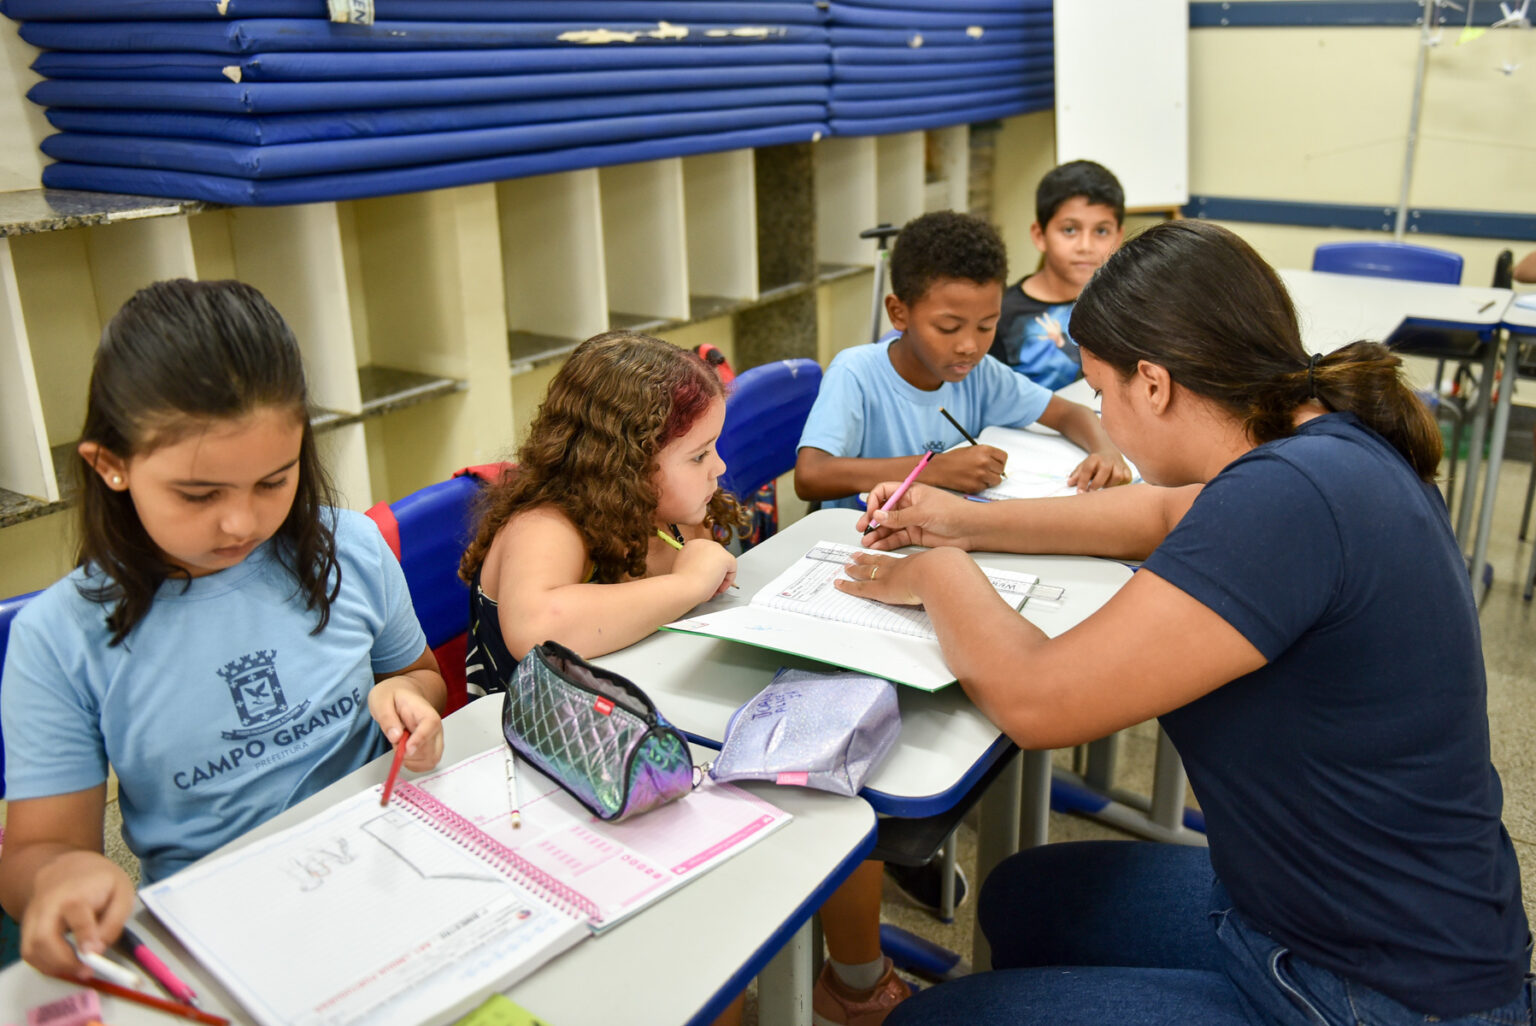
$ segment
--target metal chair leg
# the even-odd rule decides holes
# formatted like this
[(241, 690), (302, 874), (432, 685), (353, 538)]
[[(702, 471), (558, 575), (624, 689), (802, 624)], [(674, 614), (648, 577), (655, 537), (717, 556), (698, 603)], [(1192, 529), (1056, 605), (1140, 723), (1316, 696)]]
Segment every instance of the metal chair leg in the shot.
[[(1527, 536), (1527, 530), (1532, 512), (1533, 500), (1536, 495), (1536, 452), (1533, 452), (1532, 470), (1528, 483), (1518, 537), (1523, 542)], [(1533, 447), (1536, 447), (1536, 430), (1533, 430)]]
[(1533, 550), (1531, 562), (1527, 571), (1523, 597), (1526, 601), (1530, 601), (1536, 591), (1536, 550)]

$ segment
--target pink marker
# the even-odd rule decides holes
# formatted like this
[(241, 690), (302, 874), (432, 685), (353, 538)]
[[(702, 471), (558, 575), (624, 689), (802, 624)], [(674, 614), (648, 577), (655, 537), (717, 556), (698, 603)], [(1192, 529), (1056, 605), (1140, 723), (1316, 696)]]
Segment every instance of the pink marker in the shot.
[(135, 961), (171, 996), (182, 1003), (197, 1007), (196, 993), (173, 973), (165, 963), (135, 934), (125, 926), (120, 935), (121, 943)]
[[(889, 511), (905, 493), (934, 454), (932, 450), (928, 450), (909, 474), (880, 508), (880, 511)], [(876, 529), (876, 525), (871, 514), (871, 521), (862, 533), (866, 534)]]

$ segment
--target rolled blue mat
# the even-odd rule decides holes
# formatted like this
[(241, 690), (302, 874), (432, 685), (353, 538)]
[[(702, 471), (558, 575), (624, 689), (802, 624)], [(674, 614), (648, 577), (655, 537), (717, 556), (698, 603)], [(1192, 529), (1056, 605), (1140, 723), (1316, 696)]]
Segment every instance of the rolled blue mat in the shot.
[(830, 6), (831, 24), (835, 26), (854, 26), (910, 29), (987, 27), (991, 28), (1020, 27), (1050, 23), (1051, 13), (1048, 6), (1024, 8), (1018, 3), (1003, 9), (980, 11), (954, 8), (934, 3), (893, 8), (867, 7), (832, 0)]
[(367, 110), (351, 110), (269, 115), (240, 115), (124, 110), (50, 109), (44, 113), (53, 126), (62, 131), (200, 139), (255, 145), (371, 137), (685, 111), (811, 103), (825, 105), (830, 91), (824, 84), (729, 89), (699, 89), (630, 94), (622, 93), (514, 102)]
[(833, 135), (845, 137), (868, 136), (924, 130), (965, 123), (991, 120), (1052, 108), (1054, 100), (1053, 90), (1045, 90), (1043, 96), (1037, 96), (1020, 103), (1004, 103), (989, 107), (957, 111), (953, 110), (919, 115), (907, 115), (882, 118), (833, 118), (829, 122)]
[[(716, 2), (712, 0), (374, 0), (376, 20), (493, 21), (657, 20), (720, 21), (821, 24), (828, 15), (814, 0), (763, 2)], [(230, 20), (240, 18), (326, 18), (326, 6), (313, 0), (163, 0), (5, 0), (5, 13), (17, 21), (189, 20)]]
[(615, 93), (821, 83), (831, 74), (828, 65), (800, 65), (662, 69), (466, 78), (304, 83), (235, 83), (44, 80), (28, 91), (28, 97), (44, 107), (192, 111), (250, 114), (424, 106)]
[(98, 52), (145, 52), (184, 51), (231, 54), (260, 52), (369, 50), (402, 51), (467, 47), (496, 48), (539, 46), (576, 47), (591, 45), (623, 46), (748, 45), (767, 43), (823, 43), (828, 39), (825, 27), (808, 25), (764, 25), (680, 24), (652, 21), (613, 24), (599, 28), (588, 22), (499, 23), (495, 22), (380, 21), (370, 25), (335, 24), (319, 19), (257, 19), (226, 21), (23, 22), (18, 29), (22, 38), (38, 48)]
[(198, 200), (239, 205), (277, 205), (355, 199), (437, 189), (587, 168), (765, 146), (814, 141), (827, 133), (827, 125), (819, 122), (710, 134), (638, 141), (416, 167), (261, 181), (221, 176), (60, 162), (45, 167), (42, 176), (45, 187), (81, 189)]
[(832, 83), (851, 82), (904, 82), (916, 80), (949, 79), (957, 75), (1028, 74), (1035, 71), (1053, 68), (1053, 55), (1044, 55), (1027, 60), (999, 60), (970, 62), (959, 68), (950, 63), (914, 64), (834, 64), (832, 68)]
[(819, 121), (825, 116), (825, 107), (817, 103), (598, 119), (420, 134), (254, 146), (199, 140), (61, 132), (44, 139), (40, 147), (46, 155), (62, 161), (198, 173), (250, 179), (272, 179), (428, 164), (668, 136), (688, 135)]
[(910, 18), (922, 17), (933, 11), (945, 11), (964, 12), (972, 16), (980, 16), (989, 13), (1050, 12), (1053, 0), (842, 0), (832, 6), (882, 9), (899, 12)]
[(728, 47), (624, 47), (490, 49), (411, 51), (282, 52), (236, 55), (201, 53), (124, 53), (45, 51), (34, 60), (32, 69), (47, 78), (216, 81), (350, 81), (364, 79), (466, 77), (514, 72), (610, 70), (762, 64), (827, 63), (832, 52), (827, 44), (748, 44)]
[(1004, 89), (921, 97), (908, 96), (895, 98), (834, 100), (828, 105), (829, 117), (833, 119), (885, 118), (907, 114), (918, 116), (929, 113), (948, 112), (956, 116), (952, 124), (972, 120), (966, 115), (968, 111), (1012, 104), (1024, 107), (1040, 91), (1050, 92), (1053, 86), (1047, 85), (1042, 87), (1027, 88), (1013, 87)]
[(832, 61), (837, 66), (858, 64), (894, 65), (969, 64), (973, 62), (1008, 60), (1022, 62), (1053, 55), (1053, 38), (1048, 34), (1042, 34), (1031, 42), (1000, 44), (981, 44), (973, 46), (872, 47), (838, 46), (832, 48)]
[(975, 26), (970, 29), (950, 28), (923, 29), (919, 28), (865, 28), (833, 25), (829, 29), (830, 41), (835, 46), (975, 46), (985, 44), (1021, 43), (1051, 37), (1051, 23), (1045, 23), (1037, 26), (997, 28)]
[(836, 82), (831, 85), (831, 102), (842, 100), (871, 100), (991, 91), (1004, 91), (1028, 86), (1049, 85), (1053, 82), (1053, 70), (1047, 68), (1023, 74), (976, 76), (959, 76), (948, 78), (869, 83)]

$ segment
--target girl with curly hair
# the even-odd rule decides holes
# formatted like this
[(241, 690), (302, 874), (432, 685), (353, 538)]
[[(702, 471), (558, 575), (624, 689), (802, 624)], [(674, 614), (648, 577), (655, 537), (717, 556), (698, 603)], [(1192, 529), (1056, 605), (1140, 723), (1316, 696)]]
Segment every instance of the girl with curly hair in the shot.
[(723, 388), (715, 373), (693, 353), (646, 335), (617, 330), (592, 337), (577, 348), (553, 380), (517, 458), (518, 469), (484, 495), (476, 535), (461, 561), (460, 574), (472, 587), (471, 641), (467, 669), (471, 694), (503, 690), (518, 660), (540, 641), (553, 640), (588, 658), (626, 647), (733, 584), (736, 559), (720, 544), (747, 524), (741, 504), (717, 486), (726, 467), (714, 449), (726, 415)]

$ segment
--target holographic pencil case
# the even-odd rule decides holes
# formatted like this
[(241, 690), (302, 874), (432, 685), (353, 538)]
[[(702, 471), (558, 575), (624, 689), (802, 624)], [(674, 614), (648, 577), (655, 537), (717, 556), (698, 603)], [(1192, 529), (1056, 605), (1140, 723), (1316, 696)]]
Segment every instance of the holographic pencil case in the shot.
[(559, 644), (547, 641), (533, 648), (518, 664), (505, 694), (502, 720), (503, 736), (516, 753), (556, 782), (598, 818), (607, 821), (623, 820), (687, 795), (695, 784), (695, 774), (688, 745), (678, 730), (667, 722), (642, 690), (623, 676), (593, 666)]

